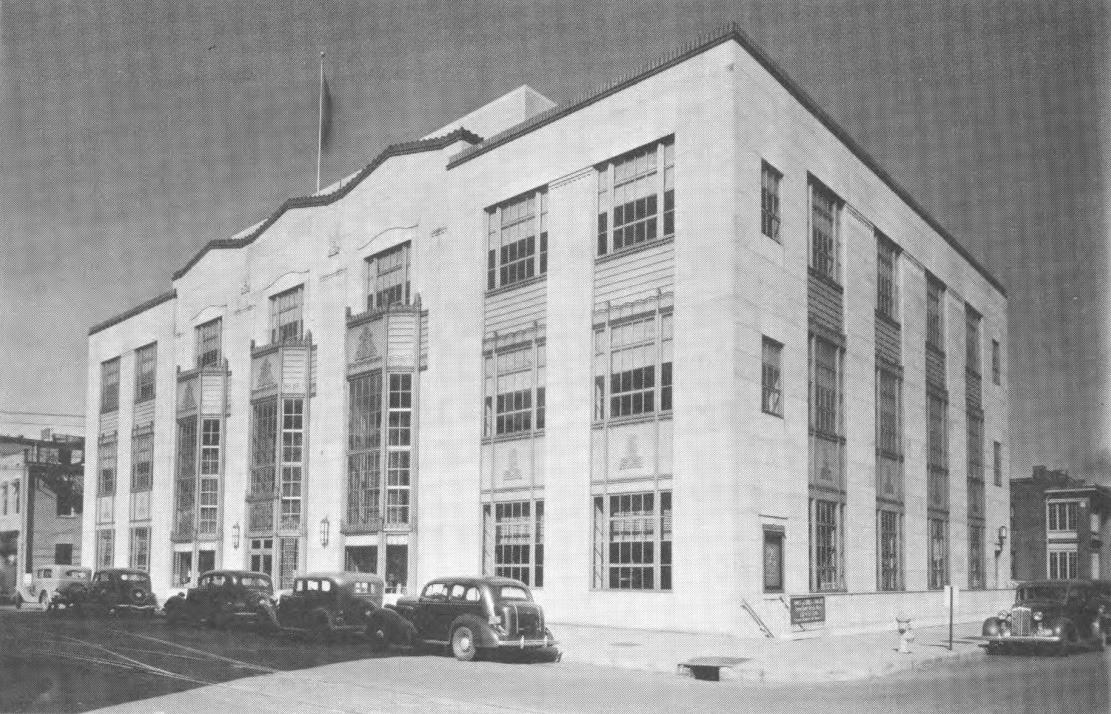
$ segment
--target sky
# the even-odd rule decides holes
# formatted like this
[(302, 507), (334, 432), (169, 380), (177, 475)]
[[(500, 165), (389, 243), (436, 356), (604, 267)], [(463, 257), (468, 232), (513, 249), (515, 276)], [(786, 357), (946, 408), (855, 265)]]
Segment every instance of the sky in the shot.
[(285, 198), (310, 194), (314, 189), (319, 51), (324, 51), (334, 111), (333, 136), (323, 162), (323, 185), (360, 169), (388, 144), (418, 138), (524, 83), (559, 103), (573, 99), (729, 22), (736, 22), (1004, 284), (1009, 293), (1011, 475), (1026, 475), (1035, 463), (1091, 476), (1111, 472), (1107, 366), (1111, 354), (1108, 153), (1109, 117), (1108, 10), (1101, 2), (935, 0), (927, 3), (832, 0), (637, 2), (514, 1), (276, 2), (254, 0), (30, 1), (0, 2), (0, 432), (36, 434), (42, 426), (73, 427), (84, 410), (88, 328), (171, 288), (171, 275), (211, 239), (226, 238), (269, 215)]

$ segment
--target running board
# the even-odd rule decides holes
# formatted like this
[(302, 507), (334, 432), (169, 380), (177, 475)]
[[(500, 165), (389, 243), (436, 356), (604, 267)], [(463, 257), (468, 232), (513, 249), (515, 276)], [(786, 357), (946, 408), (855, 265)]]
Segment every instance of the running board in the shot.
[(750, 615), (766, 638), (774, 638), (775, 636), (759, 616), (754, 609), (748, 602), (748, 601), (742, 598), (742, 608)]

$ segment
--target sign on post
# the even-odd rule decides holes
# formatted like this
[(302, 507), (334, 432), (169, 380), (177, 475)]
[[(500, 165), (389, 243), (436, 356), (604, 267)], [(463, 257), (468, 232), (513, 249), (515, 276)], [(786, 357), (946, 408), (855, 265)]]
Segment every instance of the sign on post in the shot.
[(953, 585), (945, 585), (943, 593), (946, 607), (948, 608), (949, 636), (948, 648), (952, 651), (953, 637), (953, 632), (954, 612), (957, 606), (957, 596), (960, 589)]
[(825, 596), (805, 596), (803, 597), (790, 597), (791, 625), (797, 625), (812, 623), (825, 622)]

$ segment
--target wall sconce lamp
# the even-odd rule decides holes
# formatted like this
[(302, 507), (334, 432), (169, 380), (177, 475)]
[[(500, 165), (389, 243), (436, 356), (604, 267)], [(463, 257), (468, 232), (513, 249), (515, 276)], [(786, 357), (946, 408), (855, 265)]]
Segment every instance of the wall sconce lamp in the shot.
[(1005, 525), (1001, 525), (997, 530), (997, 541), (996, 545), (997, 549), (997, 553), (1002, 552), (1005, 543), (1008, 537), (1008, 527)]
[(325, 516), (320, 523), (320, 542), (322, 547), (326, 547), (329, 543), (330, 527), (329, 519)]
[(236, 523), (232, 529), (232, 541), (233, 549), (238, 549), (240, 544), (241, 529), (239, 523)]

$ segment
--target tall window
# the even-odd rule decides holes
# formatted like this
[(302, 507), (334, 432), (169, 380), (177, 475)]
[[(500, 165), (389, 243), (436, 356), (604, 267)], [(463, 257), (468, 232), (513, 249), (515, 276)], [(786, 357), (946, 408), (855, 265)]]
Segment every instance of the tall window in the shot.
[(943, 305), (944, 285), (935, 279), (928, 277), (927, 286), (927, 332), (926, 339), (927, 345), (940, 351), (944, 352), (944, 332)]
[(949, 583), (948, 550), (948, 520), (944, 518), (938, 518), (930, 517), (928, 521), (928, 588), (933, 589), (940, 589)]
[(997, 486), (1003, 486), (1003, 481), (1002, 444), (997, 441), (993, 441), (993, 468), (994, 484)]
[(966, 340), (966, 369), (977, 375), (981, 374), (980, 316), (972, 307), (966, 306), (965, 334)]
[(271, 342), (275, 344), (301, 340), (303, 336), (303, 286), (298, 286), (270, 298), (271, 316)]
[(13, 501), (13, 509), (15, 514), (20, 514), (20, 481), (17, 479), (12, 481), (11, 485)]
[(408, 305), (410, 301), (410, 242), (406, 242), (376, 254), (367, 258), (367, 273), (368, 279), (367, 310), (383, 310), (392, 305)]
[(928, 506), (944, 510), (948, 509), (948, 452), (947, 429), (947, 403), (945, 398), (929, 390), (927, 396), (927, 415), (928, 419), (927, 442), (928, 472)]
[(985, 503), (983, 463), (983, 417), (970, 413), (967, 416), (967, 469), (968, 491), (968, 517), (984, 518), (985, 514)]
[(152, 344), (136, 350), (136, 374), (135, 401), (140, 402), (155, 398), (155, 381), (157, 345)]
[[(493, 560), (494, 574), (519, 580), (534, 587), (543, 587), (543, 500), (500, 502), (493, 504)], [(490, 517), (491, 504), (486, 504), (484, 508), (486, 518)]]
[(783, 530), (765, 527), (763, 531), (764, 538), (763, 551), (764, 593), (780, 593), (784, 591), (784, 543), (785, 535)]
[(222, 318), (217, 318), (196, 327), (196, 343), (197, 367), (219, 366), (222, 356)]
[(811, 426), (817, 433), (831, 437), (837, 437), (841, 434), (843, 402), (841, 392), (841, 379), (842, 357), (841, 350), (831, 342), (818, 337), (813, 337)]
[(130, 567), (136, 569), (147, 571), (149, 567), (150, 543), (150, 527), (136, 527), (131, 529), (130, 536)]
[(548, 196), (546, 187), (511, 200), (487, 210), (488, 238), (488, 270), (487, 290), (513, 285), (546, 274), (548, 247)]
[(839, 591), (844, 589), (843, 566), (843, 548), (844, 536), (842, 526), (844, 507), (840, 502), (815, 499), (811, 499), (811, 592)]
[(782, 369), (782, 344), (763, 336), (762, 345), (762, 410), (766, 413), (778, 416), (783, 416), (781, 375)]
[(883, 591), (895, 591), (903, 589), (902, 563), (902, 514), (893, 510), (882, 509), (878, 512), (879, 530), (879, 552), (880, 556), (879, 579), (879, 588)]
[(395, 373), (389, 375), (387, 446), (387, 461), (386, 526), (408, 525), (409, 521), (412, 421), (412, 373)]
[(117, 441), (114, 438), (100, 442), (98, 452), (98, 473), (97, 496), (111, 496), (115, 494), (116, 486), (117, 451)]
[(278, 416), (276, 398), (253, 403), (251, 450), (251, 479), (250, 494), (257, 496), (272, 494), (275, 488), (275, 461), (276, 457)]
[(983, 525), (969, 524), (968, 532), (969, 589), (984, 589), (986, 580), (984, 565), (984, 550), (985, 546), (984, 539), (985, 529)]
[(96, 531), (96, 565), (98, 570), (112, 567), (114, 560), (114, 531), (110, 529), (100, 529)]
[[(674, 234), (674, 143), (673, 136), (640, 148), (598, 167), (598, 256), (646, 244)], [(660, 224), (662, 204), (662, 231)]]
[(544, 343), (537, 343), (488, 354), (484, 357), (484, 436), (523, 433), (544, 429), (544, 414), (546, 362), (546, 347)]
[(1049, 531), (1057, 531), (1072, 532), (1077, 531), (1079, 502), (1050, 502), (1047, 506), (1047, 527)]
[(119, 402), (120, 360), (118, 357), (101, 363), (101, 403), (100, 410), (102, 414), (118, 410)]
[(200, 464), (200, 498), (199, 531), (200, 535), (215, 535), (217, 531), (219, 496), (219, 478), (221, 467), (221, 420), (207, 418), (202, 421)]
[(1001, 385), (1001, 352), (1000, 343), (996, 340), (992, 339), (992, 379), (994, 385)]
[(812, 181), (810, 185), (811, 203), (811, 258), (810, 267), (818, 274), (835, 282), (840, 282), (840, 266), (839, 262), (840, 242), (839, 230), (841, 203), (839, 198), (818, 182)]
[(9, 485), (5, 482), (0, 488), (0, 494), (2, 494), (2, 511), (0, 515), (8, 515), (9, 503)]
[(877, 370), (878, 391), (877, 446), (881, 454), (896, 459), (902, 456), (902, 421), (901, 396), (902, 381), (897, 373), (881, 368)]
[(178, 420), (177, 465), (175, 480), (175, 493), (176, 505), (174, 531), (180, 537), (192, 537), (194, 533), (195, 502), (196, 498), (195, 492), (197, 468), (197, 417), (188, 417)]
[(1074, 579), (1078, 577), (1078, 551), (1076, 545), (1056, 547), (1047, 552), (1048, 564), (1048, 578), (1053, 579)]
[(761, 168), (761, 222), (763, 234), (777, 241), (780, 241), (780, 226), (781, 222), (780, 205), (780, 186), (782, 174), (765, 161)]
[(302, 471), (304, 428), (304, 398), (283, 398), (281, 443), (280, 528), (284, 530), (293, 530), (301, 527), (302, 484), (303, 475)]
[(349, 382), (348, 479), (347, 522), (352, 525), (368, 527), (376, 522), (381, 516), (382, 376), (378, 370), (353, 377)]
[(609, 589), (654, 590), (671, 590), (672, 542), (672, 511), (670, 490), (594, 497), (595, 525), (595, 587)]
[(607, 419), (607, 381), (608, 385), (608, 419), (670, 411), (672, 407), (672, 340), (673, 334), (672, 313), (659, 313), (657, 329), (657, 314), (609, 325), (609, 329), (596, 329), (595, 337), (595, 421)]
[(152, 486), (153, 438), (153, 433), (148, 432), (133, 436), (132, 444), (132, 459), (131, 492), (151, 491)]
[(881, 234), (877, 233), (877, 313), (891, 320), (898, 321), (898, 294), (896, 274), (896, 266), (898, 255), (898, 250), (894, 244)]

